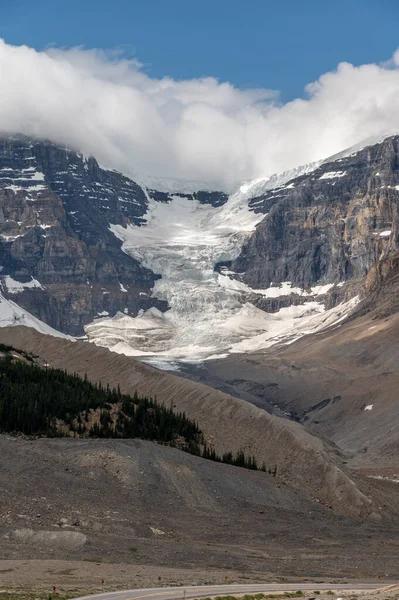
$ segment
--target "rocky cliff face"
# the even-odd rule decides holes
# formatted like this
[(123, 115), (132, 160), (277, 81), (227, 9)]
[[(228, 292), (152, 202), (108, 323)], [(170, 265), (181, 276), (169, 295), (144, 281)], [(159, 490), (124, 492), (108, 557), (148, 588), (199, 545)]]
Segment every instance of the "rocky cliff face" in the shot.
[(149, 298), (156, 276), (122, 251), (120, 242), (109, 230), (109, 222), (125, 225), (129, 222), (140, 224), (147, 208), (147, 198), (142, 188), (121, 174), (101, 169), (93, 158), (87, 159), (80, 155), (52, 144), (18, 137), (0, 140), (0, 256), (2, 293), (39, 318), (58, 330), (81, 336), (85, 324), (98, 315), (114, 314), (118, 311), (135, 315), (138, 311), (155, 305), (165, 310), (166, 304)]
[(365, 277), (373, 266), (395, 250), (399, 241), (398, 216), (399, 184), (399, 137), (391, 137), (374, 146), (368, 147), (355, 154), (326, 163), (315, 170), (251, 200), (250, 205), (257, 212), (265, 213), (265, 216), (243, 248), (240, 257), (231, 265), (234, 271), (242, 273), (244, 281), (254, 288), (264, 288), (285, 281), (291, 281), (293, 285), (306, 288), (317, 283), (359, 281)]

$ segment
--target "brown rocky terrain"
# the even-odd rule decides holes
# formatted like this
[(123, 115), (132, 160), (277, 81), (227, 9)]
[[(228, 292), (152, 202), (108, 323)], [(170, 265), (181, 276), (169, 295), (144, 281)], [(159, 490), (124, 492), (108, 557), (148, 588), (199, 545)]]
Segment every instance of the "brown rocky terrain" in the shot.
[[(92, 381), (108, 384), (112, 387), (119, 385), (122, 391), (155, 397), (160, 402), (171, 405), (179, 411), (185, 411), (188, 417), (198, 422), (206, 438), (219, 454), (229, 451), (243, 450), (246, 454), (255, 456), (259, 465), (264, 462), (267, 468), (277, 467), (277, 479), (280, 485), (288, 485), (303, 492), (310, 498), (320, 504), (343, 514), (376, 518), (381, 514), (381, 506), (375, 505), (369, 494), (368, 488), (362, 491), (346, 468), (339, 453), (336, 449), (305, 430), (303, 426), (291, 420), (273, 415), (244, 401), (208, 387), (147, 366), (129, 357), (119, 355), (85, 342), (73, 342), (43, 335), (32, 329), (22, 327), (0, 328), (0, 342), (34, 353), (52, 367), (66, 369), (70, 372), (85, 375)], [(382, 513), (392, 510), (388, 507), (382, 509)]]
[(384, 475), (391, 480), (399, 479), (399, 420), (398, 403), (399, 371), (398, 364), (399, 348), (398, 344), (399, 316), (395, 309), (397, 294), (397, 275), (391, 267), (386, 281), (372, 292), (347, 322), (317, 334), (306, 336), (292, 344), (274, 347), (264, 351), (240, 356), (234, 354), (223, 361), (210, 362), (197, 372), (197, 377), (206, 379), (214, 385), (226, 389), (234, 389), (259, 406), (272, 404), (302, 423), (306, 429), (331, 442), (342, 452), (348, 466), (369, 470), (372, 476)]
[(195, 570), (208, 570), (207, 581), (218, 581), (222, 573), (239, 581), (272, 579), (276, 574), (282, 577), (327, 577), (376, 579), (380, 576), (391, 579), (398, 577), (397, 553), (399, 546), (399, 530), (391, 521), (375, 522), (337, 516), (334, 512), (309, 500), (305, 494), (280, 485), (277, 480), (267, 474), (207, 461), (168, 447), (137, 440), (106, 440), (52, 439), (26, 440), (2, 435), (0, 439), (0, 516), (0, 551), (2, 560), (50, 560), (46, 568), (51, 570), (51, 560), (84, 561), (89, 572), (92, 564), (125, 563), (129, 572), (135, 567), (180, 568), (190, 581), (197, 581)]

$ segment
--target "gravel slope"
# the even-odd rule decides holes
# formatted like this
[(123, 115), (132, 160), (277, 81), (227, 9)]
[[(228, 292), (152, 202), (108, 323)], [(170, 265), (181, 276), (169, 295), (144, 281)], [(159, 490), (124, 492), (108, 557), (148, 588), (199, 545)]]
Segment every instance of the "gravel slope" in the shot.
[(218, 452), (243, 450), (248, 454), (255, 455), (259, 463), (273, 468), (277, 465), (279, 483), (288, 484), (324, 506), (342, 514), (378, 518), (379, 508), (374, 506), (370, 498), (360, 490), (346, 470), (338, 453), (334, 448), (326, 446), (320, 439), (309, 433), (299, 424), (270, 414), (242, 400), (206, 386), (147, 366), (129, 357), (119, 355), (85, 342), (72, 342), (43, 335), (32, 329), (22, 327), (0, 328), (0, 341), (34, 353), (53, 367), (63, 368), (82, 375), (86, 374), (90, 380), (121, 387), (122, 391), (152, 396), (178, 410), (186, 412), (188, 416), (198, 421), (208, 440), (212, 442)]
[(270, 576), (277, 573), (281, 576), (372, 578), (385, 574), (391, 578), (398, 577), (399, 528), (392, 522), (376, 523), (336, 516), (332, 511), (311, 502), (302, 494), (282, 485), (269, 475), (207, 461), (170, 448), (143, 441), (52, 439), (30, 441), (2, 435), (0, 439), (0, 555), (3, 560), (82, 560), (89, 570), (92, 564), (121, 563), (188, 570), (204, 569), (209, 571), (209, 581), (215, 581), (215, 572), (246, 577)]

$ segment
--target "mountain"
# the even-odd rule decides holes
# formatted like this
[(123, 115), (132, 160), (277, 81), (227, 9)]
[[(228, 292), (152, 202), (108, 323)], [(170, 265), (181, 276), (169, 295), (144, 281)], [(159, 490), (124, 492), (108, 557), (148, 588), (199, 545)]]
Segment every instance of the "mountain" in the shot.
[[(272, 470), (253, 473), (137, 440), (27, 440), (0, 436), (7, 495), (0, 523), (0, 546), (4, 556), (30, 556), (35, 547), (42, 558), (77, 556), (90, 560), (98, 553), (132, 563), (131, 547), (147, 562), (168, 565), (175, 560), (211, 565), (216, 557), (224, 568), (293, 573), (286, 561), (300, 562), (308, 576), (341, 573), (375, 578), (380, 571), (396, 576), (392, 558), (398, 535), (397, 476), (398, 469), (397, 352), (399, 272), (398, 251), (399, 137), (391, 136), (324, 161), (264, 180), (242, 185), (234, 194), (206, 190), (166, 191), (146, 188), (113, 171), (102, 169), (96, 161), (48, 142), (20, 137), (2, 139), (0, 158), (0, 341), (33, 354), (40, 365), (59, 368), (126, 393), (152, 397), (197, 422), (209, 447), (218, 453), (243, 451)], [(23, 509), (30, 496), (27, 481), (39, 487), (36, 513)], [(354, 551), (362, 565), (347, 568)]]
[[(86, 336), (90, 341), (163, 368), (178, 368), (191, 371), (208, 360), (222, 359), (235, 370), (234, 356), (256, 352), (282, 353), (281, 346), (304, 338), (303, 345), (317, 347), (323, 333), (361, 316), (379, 320), (397, 313), (399, 160), (399, 136), (371, 140), (373, 145), (359, 146), (324, 161), (260, 181), (245, 185), (229, 197), (221, 191), (169, 192), (145, 189), (119, 173), (102, 169), (95, 160), (47, 142), (20, 137), (3, 138), (0, 156), (0, 321), (2, 325), (26, 324), (43, 332), (61, 336)], [(253, 392), (258, 375), (244, 376), (242, 385), (228, 383), (241, 378), (213, 374), (213, 367), (203, 372), (215, 385), (260, 404), (266, 396), (268, 409), (275, 404), (304, 418), (303, 411), (327, 399), (314, 390), (303, 406), (278, 393), (264, 393), (262, 379), (258, 394)], [(341, 327), (333, 342), (339, 346), (340, 329), (344, 340), (346, 327)]]
[(331, 162), (326, 162), (309, 173), (294, 179), (287, 185), (275, 188), (250, 200), (250, 205), (255, 211), (266, 215), (249, 240), (245, 243), (240, 255), (232, 264), (232, 269), (245, 273), (244, 280), (253, 287), (268, 287), (272, 282), (291, 281), (298, 287), (306, 288), (320, 282), (332, 283), (360, 281), (366, 276), (374, 264), (397, 247), (398, 237), (398, 224), (397, 201), (399, 197), (398, 137), (390, 137), (382, 142)]
[[(40, 321), (64, 334), (82, 336), (118, 352), (140, 356), (143, 360), (165, 368), (181, 368), (181, 364), (196, 364), (210, 358), (265, 348), (282, 341), (290, 341), (344, 319), (368, 293), (373, 273), (383, 261), (395, 253), (397, 244), (398, 136), (368, 141), (375, 145), (353, 148), (327, 160), (245, 185), (229, 197), (221, 191), (167, 192), (144, 188), (117, 172), (104, 170), (92, 159), (48, 142), (18, 137), (3, 137), (0, 148), (0, 252), (3, 324)], [(11, 301), (23, 311), (15, 311)]]

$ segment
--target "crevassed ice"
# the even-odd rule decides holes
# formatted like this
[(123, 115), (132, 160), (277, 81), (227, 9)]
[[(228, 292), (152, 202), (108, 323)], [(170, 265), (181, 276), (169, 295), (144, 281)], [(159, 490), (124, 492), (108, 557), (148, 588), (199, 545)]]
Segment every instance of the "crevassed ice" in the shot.
[[(244, 187), (219, 208), (201, 204), (197, 201), (174, 195), (169, 203), (160, 203), (150, 199), (145, 225), (124, 227), (111, 224), (110, 229), (123, 243), (123, 250), (142, 264), (163, 277), (155, 282), (153, 296), (167, 301), (170, 308), (165, 314), (153, 307), (134, 318), (120, 312), (113, 318), (98, 319), (85, 328), (89, 340), (118, 352), (139, 357), (147, 362), (166, 368), (175, 368), (180, 362), (193, 363), (207, 359), (225, 356), (230, 352), (254, 350), (299, 335), (298, 329), (299, 321), (303, 322), (305, 333), (325, 324), (324, 305), (311, 299), (303, 305), (284, 308), (277, 313), (269, 314), (255, 307), (250, 301), (255, 292), (271, 297), (280, 289), (281, 294), (294, 293), (308, 294), (286, 282), (283, 287), (266, 290), (253, 290), (241, 282), (213, 270), (216, 263), (237, 258), (244, 241), (264, 215), (251, 212), (248, 207), (249, 189)], [(329, 286), (314, 290), (314, 295), (326, 292)], [(341, 312), (335, 318), (341, 318)]]

